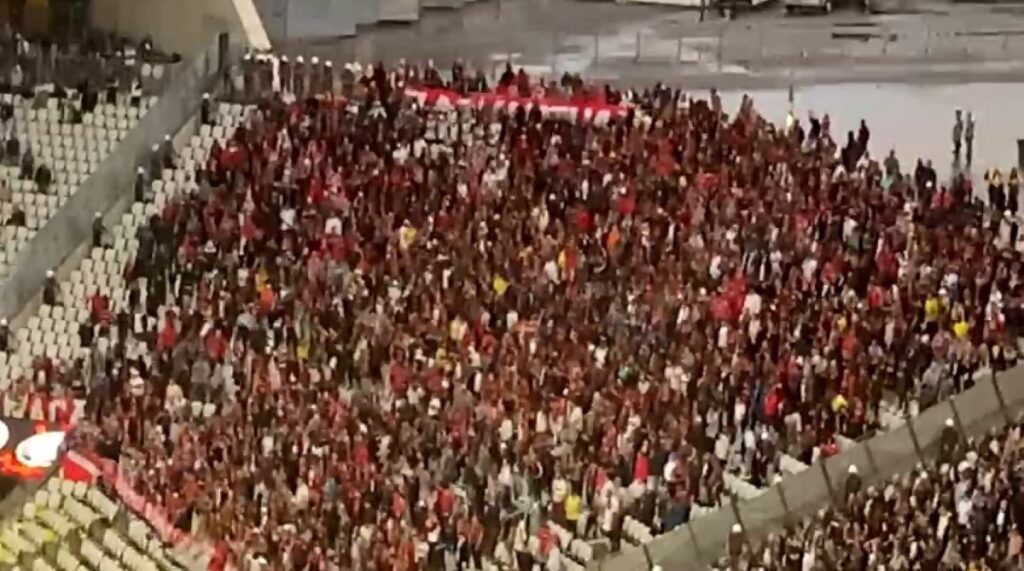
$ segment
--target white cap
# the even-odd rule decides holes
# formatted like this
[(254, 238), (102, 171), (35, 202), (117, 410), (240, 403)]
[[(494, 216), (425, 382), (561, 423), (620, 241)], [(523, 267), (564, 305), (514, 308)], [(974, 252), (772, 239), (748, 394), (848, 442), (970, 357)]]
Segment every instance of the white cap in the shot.
[(158, 151), (160, 147), (159, 148), (159, 144), (155, 144), (152, 146), (152, 150), (154, 151)]
[(208, 100), (210, 98), (210, 94), (208, 92), (204, 92), (202, 96), (202, 97), (204, 100)]
[(314, 65), (320, 64), (319, 63), (319, 58), (315, 56), (314, 55), (311, 59), (311, 63)]
[(303, 56), (299, 55), (298, 57), (297, 55), (296, 62), (299, 63), (303, 63), (304, 61), (304, 60)]
[(742, 532), (742, 526), (738, 523), (736, 523), (732, 525), (732, 533), (738, 533)]
[(9, 323), (8, 322), (7, 318), (0, 318), (0, 326), (5, 326)]
[(858, 473), (858, 469), (856, 465), (851, 465), (848, 469), (848, 473), (851, 474), (856, 474)]
[(165, 134), (164, 139), (165, 141), (169, 141), (171, 140), (171, 136), (169, 134)]
[(94, 214), (94, 217), (98, 219), (102, 217), (102, 213), (98, 211), (97, 210)]
[(954, 422), (952, 418), (947, 418), (946, 423), (945, 421), (945, 426), (950, 428), (954, 426)]
[(144, 173), (144, 169), (142, 166), (138, 166), (137, 168), (137, 172), (138, 174), (142, 174)]
[(333, 67), (333, 63), (331, 60), (327, 60), (324, 65), (329, 68)]
[(282, 55), (280, 59), (280, 61), (284, 62), (288, 62), (288, 58), (286, 55)]
[(51, 270), (47, 270), (46, 275), (47, 278), (51, 278), (54, 277), (54, 272), (51, 268)]

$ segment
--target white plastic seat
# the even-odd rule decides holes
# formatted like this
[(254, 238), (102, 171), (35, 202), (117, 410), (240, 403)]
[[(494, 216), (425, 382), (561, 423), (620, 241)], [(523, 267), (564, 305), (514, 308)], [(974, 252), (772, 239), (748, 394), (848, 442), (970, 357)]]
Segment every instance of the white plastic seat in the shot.
[(122, 538), (112, 529), (107, 529), (104, 533), (102, 538), (103, 546), (118, 559), (124, 553), (126, 546)]
[(61, 547), (57, 554), (57, 563), (63, 571), (77, 571), (81, 566), (81, 562), (65, 547)]
[(99, 567), (100, 562), (103, 561), (104, 557), (101, 549), (90, 539), (83, 539), (81, 543), (80, 552), (85, 561), (95, 568)]

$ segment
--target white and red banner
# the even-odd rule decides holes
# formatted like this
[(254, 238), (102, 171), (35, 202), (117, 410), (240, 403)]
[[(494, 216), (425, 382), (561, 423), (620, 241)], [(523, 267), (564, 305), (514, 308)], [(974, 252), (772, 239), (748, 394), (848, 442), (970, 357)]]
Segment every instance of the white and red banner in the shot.
[(529, 108), (538, 104), (544, 117), (595, 123), (599, 125), (605, 124), (612, 118), (624, 116), (629, 109), (623, 105), (614, 105), (599, 101), (585, 101), (554, 97), (526, 97), (508, 93), (489, 92), (485, 93), (475, 93), (465, 96), (451, 90), (436, 88), (407, 88), (405, 92), (407, 96), (416, 99), (422, 106), (440, 109), (453, 109), (457, 106), (479, 108), (490, 106), (497, 108), (507, 108), (510, 112), (521, 106)]

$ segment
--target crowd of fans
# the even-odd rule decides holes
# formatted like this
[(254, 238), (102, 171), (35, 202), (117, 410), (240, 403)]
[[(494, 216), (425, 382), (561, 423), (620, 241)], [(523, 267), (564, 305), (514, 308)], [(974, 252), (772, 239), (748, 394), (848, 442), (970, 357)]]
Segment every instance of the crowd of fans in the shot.
[[(605, 126), (545, 118), (539, 108), (430, 110), (403, 96), (402, 86), (443, 83), (432, 66), (418, 72), (403, 64), (394, 71), (345, 69), (338, 96), (264, 100), (246, 125), (194, 172), (199, 191), (169, 203), (142, 228), (125, 299), (93, 299), (93, 319), (82, 331), (92, 357), (68, 374), (86, 389), (94, 443), (150, 501), (162, 504), (183, 529), (227, 541), (244, 569), (437, 569), (489, 560), (521, 568), (559, 569), (567, 547), (548, 525), (552, 521), (584, 538), (604, 536), (617, 546), (626, 514), (661, 532), (685, 523), (695, 506), (717, 506), (728, 472), (761, 486), (774, 477), (782, 453), (805, 461), (836, 452), (836, 434), (857, 438), (877, 428), (879, 402), (889, 396), (907, 409), (927, 405), (1016, 362), (1021, 295), (1016, 212), (985, 209), (964, 177), (942, 184), (928, 163), (903, 173), (895, 157), (871, 160), (867, 125), (838, 148), (827, 115), (779, 128), (760, 117), (749, 99), (727, 114), (717, 93), (699, 101), (660, 86), (626, 95), (569, 77), (546, 86), (508, 69), (496, 88), (564, 93), (577, 100), (626, 101), (629, 111)], [(484, 87), (456, 64), (446, 84), (462, 92)], [(192, 399), (216, 407), (213, 416), (195, 415)]]
[(803, 569), (883, 569), (967, 569), (1005, 571), (1024, 568), (1022, 533), (1024, 529), (1024, 494), (1021, 487), (1024, 476), (1024, 423), (1018, 422), (1001, 430), (989, 433), (977, 441), (963, 441), (958, 438), (947, 439), (935, 465), (920, 465), (909, 473), (896, 476), (879, 486), (864, 489), (857, 473), (851, 474), (842, 492), (845, 500), (839, 505), (822, 510), (816, 516), (772, 536), (752, 550), (742, 543), (735, 543), (732, 552), (722, 560), (720, 568), (740, 570)]

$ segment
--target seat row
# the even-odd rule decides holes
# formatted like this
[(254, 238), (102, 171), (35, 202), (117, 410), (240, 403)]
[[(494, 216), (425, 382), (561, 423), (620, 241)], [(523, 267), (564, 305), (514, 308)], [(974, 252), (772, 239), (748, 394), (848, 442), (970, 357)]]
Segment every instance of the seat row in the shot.
[(121, 306), (126, 300), (125, 271), (133, 261), (138, 248), (137, 232), (169, 200), (198, 187), (190, 178), (194, 172), (194, 165), (187, 158), (178, 169), (166, 169), (163, 179), (153, 182), (153, 201), (135, 203), (109, 231), (111, 236), (108, 247), (93, 247), (89, 254), (60, 286), (59, 307), (41, 306), (39, 314), (30, 318), (25, 326), (14, 332), (14, 345), (6, 364), (0, 359), (0, 389), (9, 386), (11, 381), (25, 373), (34, 358), (42, 356), (67, 361), (77, 358), (88, 359), (88, 348), (82, 347), (79, 332), (81, 325), (90, 321), (89, 302), (96, 293), (107, 297), (114, 308)]
[[(0, 533), (0, 561), (15, 562), (22, 553), (31, 554), (33, 560), (43, 560), (50, 568), (71, 571), (103, 570), (176, 571), (186, 568), (174, 553), (166, 549), (146, 523), (125, 509), (96, 486), (53, 477), (23, 506), (20, 516), (6, 525)], [(49, 544), (56, 544), (56, 550), (43, 549)]]
[[(53, 195), (44, 202), (35, 203), (13, 200), (9, 203), (0, 203), (0, 225), (8, 222), (16, 207), (25, 213), (25, 226), (3, 228), (0, 232), (3, 241), (0, 250), (0, 280), (9, 275), (17, 263), (18, 256), (28, 242), (56, 213), (59, 209), (106, 157), (116, 143), (125, 137), (128, 129), (134, 126), (138, 119), (133, 117), (157, 102), (155, 97), (145, 99), (141, 109), (129, 108), (123, 106), (105, 105), (97, 108), (103, 111), (96, 116), (102, 119), (93, 127), (91, 118), (83, 125), (50, 122), (50, 109), (24, 109), (32, 102), (5, 93), (0, 99), (16, 104), (15, 115), (22, 114), (27, 124), (25, 132), (18, 127), (17, 136), (31, 146), (34, 155), (39, 157), (37, 164), (47, 164), (53, 174), (54, 182), (50, 191)], [(15, 194), (33, 193), (38, 189), (34, 180), (22, 180), (20, 165), (0, 166), (0, 184), (8, 184)], [(107, 123), (106, 117), (117, 126), (108, 129), (102, 125)]]
[(108, 142), (120, 140), (132, 128), (137, 124), (138, 119), (118, 119), (120, 120), (105, 121), (101, 124), (39, 123), (17, 124), (16, 135), (20, 141), (29, 141), (33, 142), (43, 139), (45, 146), (56, 146), (85, 148), (96, 147), (102, 142)]
[[(89, 348), (81, 346), (80, 328), (90, 320), (90, 300), (95, 294), (106, 295), (114, 311), (126, 302), (125, 271), (134, 260), (138, 248), (137, 231), (169, 201), (199, 188), (193, 179), (197, 152), (210, 147), (215, 139), (223, 144), (251, 108), (236, 106), (220, 106), (217, 110), (217, 129), (204, 130), (192, 140), (192, 144), (181, 151), (182, 160), (176, 169), (166, 169), (159, 180), (153, 181), (152, 196), (144, 202), (135, 202), (109, 230), (110, 238), (107, 247), (94, 247), (65, 281), (59, 284), (60, 290), (57, 306), (42, 305), (36, 315), (29, 318), (24, 326), (13, 332), (13, 344), (8, 353), (0, 353), (0, 390), (9, 387), (12, 380), (24, 375), (30, 368), (34, 358), (42, 356), (67, 362), (78, 358), (89, 359)], [(38, 206), (43, 197), (22, 193), (17, 199), (19, 204)], [(32, 234), (27, 228), (5, 229), (17, 240), (27, 241)], [(209, 416), (215, 412), (208, 407), (202, 406), (192, 412), (197, 415)], [(44, 197), (47, 208), (51, 204), (50, 197)], [(0, 178), (6, 173), (0, 167)], [(15, 253), (18, 248), (10, 247)]]

